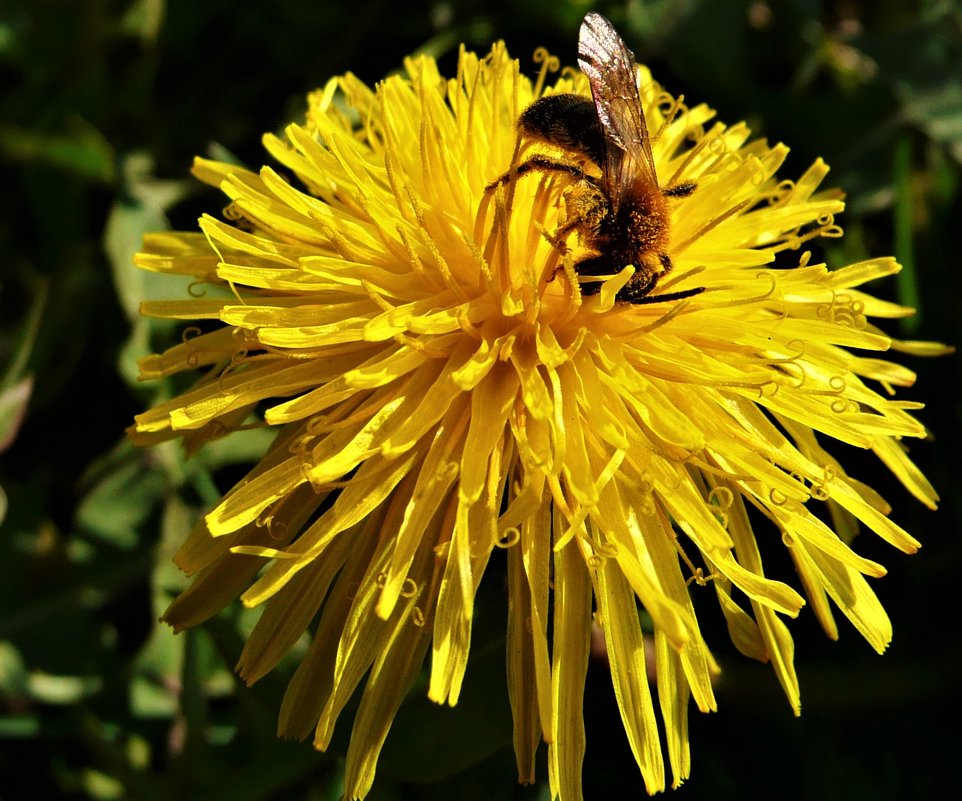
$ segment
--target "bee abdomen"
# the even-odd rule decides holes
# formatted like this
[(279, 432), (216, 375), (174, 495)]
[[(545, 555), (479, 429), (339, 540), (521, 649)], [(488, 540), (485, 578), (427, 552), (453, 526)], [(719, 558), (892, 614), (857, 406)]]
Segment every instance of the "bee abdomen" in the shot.
[(606, 232), (613, 240), (625, 243), (623, 249), (632, 252), (664, 252), (669, 242), (669, 232), (670, 216), (668, 207), (664, 197), (658, 187), (649, 183), (639, 182), (623, 200), (623, 204), (611, 220), (611, 228)]
[(592, 99), (573, 94), (563, 93), (540, 98), (527, 107), (518, 119), (518, 128), (526, 136), (562, 149), (576, 152), (597, 165), (601, 165), (605, 157), (605, 136)]

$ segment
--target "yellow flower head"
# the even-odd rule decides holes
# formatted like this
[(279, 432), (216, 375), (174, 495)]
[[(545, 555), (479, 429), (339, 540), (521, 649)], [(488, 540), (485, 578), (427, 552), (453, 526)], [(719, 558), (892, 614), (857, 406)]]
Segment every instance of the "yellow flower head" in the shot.
[[(592, 623), (603, 632), (622, 720), (649, 792), (665, 788), (665, 752), (675, 786), (688, 776), (687, 705), (713, 711), (715, 663), (697, 621), (689, 593), (713, 587), (737, 649), (772, 665), (793, 709), (800, 707), (787, 624), (806, 602), (796, 589), (765, 574), (762, 553), (775, 547), (788, 549), (807, 600), (829, 636), (836, 637), (831, 600), (879, 652), (892, 636), (888, 619), (866, 580), (886, 571), (849, 547), (859, 523), (908, 554), (919, 544), (887, 517), (887, 502), (848, 473), (829, 451), (832, 440), (872, 450), (919, 500), (934, 508), (937, 494), (906, 456), (899, 440), (926, 434), (894, 388), (912, 385), (913, 373), (876, 355), (890, 349), (934, 354), (938, 346), (895, 342), (869, 320), (911, 313), (863, 292), (863, 283), (899, 271), (894, 260), (882, 257), (835, 270), (811, 262), (802, 246), (815, 236), (839, 236), (840, 193), (818, 190), (828, 168), (819, 160), (794, 182), (775, 177), (788, 148), (751, 139), (745, 125), (724, 126), (706, 105), (687, 107), (638, 69), (641, 100), (660, 186), (694, 185), (694, 192), (666, 200), (667, 268), (659, 273), (656, 293), (673, 299), (637, 304), (619, 301), (635, 265), (615, 264), (584, 293), (578, 264), (600, 252), (589, 221), (571, 225), (598, 166), (544, 143), (519, 142), (516, 123), (522, 110), (544, 93), (591, 95), (585, 74), (567, 69), (550, 89), (529, 81), (499, 43), (483, 58), (462, 49), (456, 78), (443, 78), (432, 58), (418, 57), (373, 90), (348, 73), (310, 96), (306, 122), (263, 142), (283, 172), (196, 160), (194, 174), (229, 196), (227, 222), (205, 215), (200, 232), (150, 235), (137, 264), (224, 288), (193, 299), (144, 303), (146, 315), (217, 322), (140, 365), (144, 379), (202, 369), (195, 387), (137, 417), (130, 436), (143, 445), (178, 437), (191, 449), (253, 423), (278, 428), (264, 459), (197, 525), (176, 558), (194, 581), (165, 614), (177, 630), (200, 623), (235, 599), (264, 608), (238, 666), (249, 683), (269, 672), (311, 626), (314, 637), (284, 697), (279, 732), (327, 748), (337, 718), (361, 681), (366, 680), (347, 758), (346, 795), (364, 797), (394, 714), (429, 654), (429, 697), (455, 705), (468, 661), (475, 594), (490, 559), (506, 563), (508, 676), (520, 779), (532, 781), (537, 742), (547, 741), (551, 789), (563, 799), (581, 798), (582, 699)], [(576, 168), (518, 173), (518, 165), (536, 153)], [(653, 649), (664, 747), (644, 663)]]

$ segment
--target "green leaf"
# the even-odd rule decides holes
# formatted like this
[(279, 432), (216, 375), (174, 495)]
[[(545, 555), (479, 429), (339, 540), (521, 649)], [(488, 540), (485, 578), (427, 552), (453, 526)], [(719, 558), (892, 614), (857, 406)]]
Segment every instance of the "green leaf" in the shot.
[(166, 0), (133, 0), (122, 20), (122, 29), (127, 33), (139, 37), (146, 43), (154, 43), (157, 39), (164, 19), (166, 7)]
[(77, 676), (55, 675), (37, 672), (32, 674), (28, 680), (29, 695), (33, 698), (49, 704), (66, 706), (73, 704), (98, 692), (101, 688), (103, 679), (99, 676)]
[(189, 193), (191, 185), (189, 181), (160, 181), (152, 177), (153, 163), (149, 155), (134, 153), (123, 160), (123, 190), (110, 210), (104, 232), (103, 245), (112, 266), (115, 288), (128, 319), (133, 320), (139, 316), (140, 303), (146, 299), (184, 296), (191, 279), (178, 276), (167, 276), (138, 269), (133, 266), (133, 257), (142, 247), (144, 234), (169, 229), (165, 211)]
[[(152, 352), (150, 342), (151, 321), (143, 317), (138, 317), (132, 321), (130, 334), (120, 351), (118, 358), (118, 371), (127, 385), (139, 389), (145, 386), (139, 379), (139, 373), (138, 360)], [(160, 391), (163, 387), (163, 382), (153, 382), (149, 385), (155, 391)]]
[(70, 131), (53, 133), (8, 125), (0, 127), (0, 153), (13, 161), (50, 165), (87, 180), (107, 184), (115, 180), (114, 151), (101, 132), (81, 117), (75, 116), (70, 121)]
[(35, 348), (48, 299), (49, 291), (49, 283), (45, 280), (37, 280), (32, 284), (33, 294), (28, 312), (19, 332), (15, 353), (4, 372), (0, 386), (8, 386), (22, 379), (31, 354)]
[(168, 484), (160, 472), (144, 469), (144, 463), (139, 454), (131, 451), (128, 455), (113, 463), (79, 505), (77, 510), (76, 521), (79, 526), (123, 550), (130, 550), (139, 543), (138, 531), (140, 527), (156, 509), (159, 500), (166, 492)]
[(28, 673), (21, 654), (11, 642), (0, 641), (0, 688), (5, 696), (15, 697), (25, 695), (28, 679)]
[(903, 88), (901, 94), (906, 98), (903, 112), (907, 119), (916, 125), (932, 139), (947, 146), (949, 151), (957, 161), (962, 162), (962, 87), (955, 79), (922, 93)]
[(130, 703), (131, 712), (135, 717), (171, 719), (178, 713), (180, 701), (174, 689), (179, 686), (184, 656), (185, 636), (175, 634), (169, 626), (159, 623), (154, 626), (147, 642), (138, 654), (133, 664), (134, 674), (131, 684)]
[(263, 427), (232, 432), (229, 436), (214, 440), (206, 444), (198, 453), (192, 462), (212, 471), (228, 465), (249, 463), (253, 463), (261, 459), (277, 435), (278, 429), (273, 427)]
[(463, 771), (511, 744), (512, 728), (505, 681), (503, 642), (484, 648), (484, 653), (470, 661), (458, 703), (454, 708), (435, 704), (415, 688), (399, 709), (379, 761), (378, 770), (401, 781), (434, 782)]
[(33, 386), (33, 376), (28, 376), (10, 387), (0, 390), (0, 452), (4, 451), (12, 444), (23, 421), (30, 398)]
[[(894, 220), (895, 244), (895, 255), (903, 269), (895, 278), (899, 304), (918, 309), (920, 298), (914, 259), (912, 213), (913, 203), (911, 178), (912, 174), (912, 154), (911, 141), (907, 134), (903, 134), (897, 139), (893, 160), (893, 182), (895, 189)], [(921, 320), (920, 314), (901, 320), (902, 328), (910, 335), (918, 331)]]

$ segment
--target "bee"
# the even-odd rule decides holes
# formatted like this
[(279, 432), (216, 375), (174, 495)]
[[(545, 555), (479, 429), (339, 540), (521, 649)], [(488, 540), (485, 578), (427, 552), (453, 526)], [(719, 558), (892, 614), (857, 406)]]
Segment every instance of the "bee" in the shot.
[[(586, 15), (580, 29), (578, 62), (589, 81), (592, 99), (573, 94), (547, 95), (535, 101), (522, 112), (517, 124), (520, 135), (558, 148), (582, 159), (564, 161), (536, 154), (488, 185), (488, 192), (530, 173), (564, 173), (577, 179), (564, 193), (568, 219), (547, 238), (560, 250), (565, 251), (565, 238), (574, 231), (589, 252), (573, 266), (580, 276), (603, 276), (615, 274), (631, 263), (636, 271), (616, 296), (618, 301), (640, 304), (679, 300), (701, 293), (704, 287), (653, 295), (659, 280), (673, 268), (668, 249), (670, 238), (670, 200), (691, 196), (697, 185), (690, 180), (662, 189), (659, 184), (636, 77), (634, 56), (607, 18), (593, 12)], [(601, 290), (601, 281), (581, 282), (581, 292), (589, 296)], [(588, 174), (582, 169), (586, 160), (600, 169), (601, 177)]]

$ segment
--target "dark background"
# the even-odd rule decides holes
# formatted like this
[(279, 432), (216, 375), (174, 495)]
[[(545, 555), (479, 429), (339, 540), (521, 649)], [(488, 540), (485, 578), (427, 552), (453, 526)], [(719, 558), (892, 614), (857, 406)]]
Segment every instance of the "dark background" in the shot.
[[(793, 149), (781, 177), (796, 178), (817, 155), (834, 167), (829, 182), (847, 191), (846, 235), (821, 254), (835, 267), (871, 255), (895, 254), (906, 269), (872, 291), (919, 308), (917, 316), (886, 327), (898, 337), (958, 343), (962, 209), (962, 12), (956, 2), (665, 0), (594, 4), (551, 1), (443, 3), (182, 0), (4, 0), (0, 17), (0, 519), (0, 799), (337, 799), (350, 715), (344, 716), (329, 754), (274, 739), (276, 713), (290, 663), (249, 691), (230, 672), (252, 618), (233, 608), (202, 630), (175, 637), (155, 621), (172, 593), (183, 585), (168, 559), (197, 515), (264, 445), (255, 435), (186, 463), (176, 446), (135, 453), (121, 438), (131, 417), (174, 389), (136, 384), (133, 359), (175, 335), (169, 328), (136, 319), (139, 298), (171, 296), (170, 287), (129, 267), (142, 233), (167, 226), (191, 230), (199, 213), (220, 211), (223, 198), (189, 180), (187, 170), (195, 153), (235, 159), (254, 167), (266, 162), (259, 136), (302, 117), (305, 93), (348, 69), (373, 84), (414, 51), (432, 52), (451, 75), (459, 41), (483, 53), (499, 37), (533, 76), (532, 51), (540, 44), (573, 65), (579, 21), (590, 7), (604, 12), (667, 89)], [(929, 360), (895, 356), (920, 374), (918, 386), (900, 396), (922, 401), (932, 441), (911, 443), (913, 456), (944, 496), (940, 512), (928, 512), (866, 455), (832, 446), (851, 473), (879, 489), (894, 505), (893, 518), (925, 543), (919, 554), (908, 558), (866, 533), (855, 548), (890, 568), (890, 576), (873, 584), (894, 620), (895, 638), (885, 657), (875, 655), (840, 614), (841, 641), (829, 643), (806, 610), (794, 624), (804, 715), (794, 720), (770, 669), (740, 657), (729, 644), (711, 589), (694, 590), (701, 623), (723, 667), (717, 715), (690, 714), (694, 777), (671, 798), (926, 798), (955, 783), (962, 741), (958, 733), (958, 631), (960, 392), (958, 356)], [(477, 628), (464, 698), (456, 710), (436, 709), (417, 693), (399, 715), (371, 799), (548, 799), (543, 760), (536, 787), (516, 786), (504, 692), (503, 591), (496, 562), (479, 598)], [(586, 700), (585, 798), (641, 797), (644, 789), (626, 743), (604, 664), (592, 664)]]

